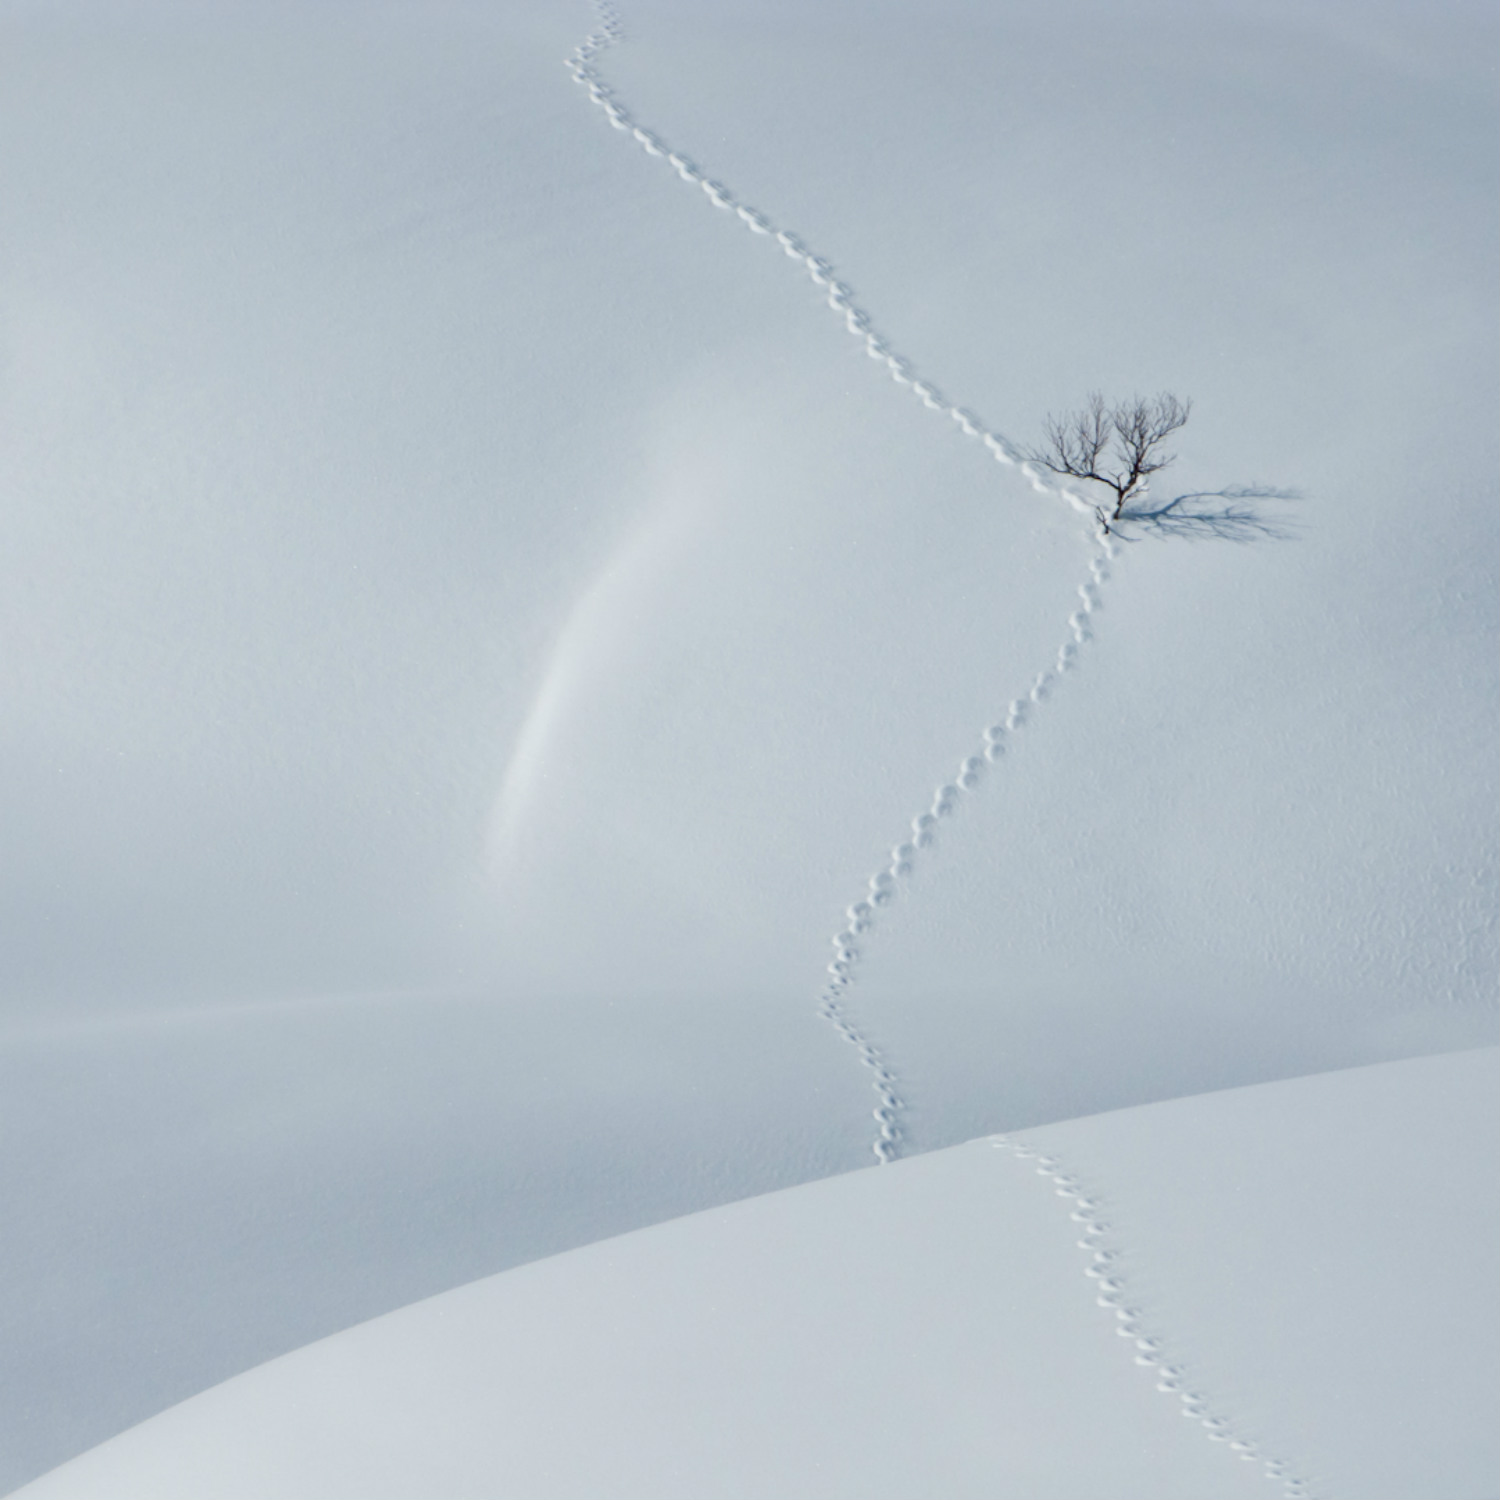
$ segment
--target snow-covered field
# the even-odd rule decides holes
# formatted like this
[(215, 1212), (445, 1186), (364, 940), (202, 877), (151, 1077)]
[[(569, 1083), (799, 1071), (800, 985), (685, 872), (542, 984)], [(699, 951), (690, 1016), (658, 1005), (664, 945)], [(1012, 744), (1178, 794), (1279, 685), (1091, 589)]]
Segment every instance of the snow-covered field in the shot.
[(701, 1213), (474, 1283), (276, 1360), (171, 1410), (26, 1489), (27, 1500), (393, 1500), (414, 1495), (681, 1496), (1102, 1496), (1146, 1500), (1266, 1495), (1433, 1496), (1486, 1500), (1500, 1471), (1500, 1438), (1489, 1416), (1500, 1375), (1500, 1303), (1490, 1289), (1497, 1200), (1473, 1191), (1500, 1167), (1493, 1132), (1475, 1131), (1500, 1082), (1500, 1050), (1487, 1049), (1196, 1096), (970, 1144)]
[[(1321, 1285), (1305, 1245), (1406, 1292), (1457, 1338), (1494, 1312), (1486, 1283), (1463, 1284), (1469, 1321), (1421, 1300), (1453, 1291), (1443, 1234), (1388, 1260), (1358, 1230), (1364, 1198), (1300, 1199), (1291, 1166), (1244, 1179), (1244, 1146), (1194, 1141), (1203, 1194), (1263, 1193), (1263, 1243), (1255, 1290), (1197, 1254), (1211, 1230), (1159, 1196), (1176, 1171), (1165, 1126), (1118, 1165), (1113, 1124), (1275, 1104), (1306, 1074), (1297, 1149), (1337, 1151), (1366, 1078), (1455, 1164), (1483, 1139), (1477, 1092), (1412, 1059), (1489, 1044), (1497, 1034), (1494, 11), (1485, 4), (1066, 1), (1055, 4), (633, 0), (586, 50), (583, 87), (561, 65), (601, 19), (581, 3), (0, 0), (0, 494), (4, 495), (0, 913), (0, 1488), (11, 1487), (251, 1366), (468, 1281), (676, 1216), (1004, 1130), (1085, 1154), (1139, 1211), (1156, 1296), (1219, 1395), (1323, 1495), (1372, 1496), (1331, 1387), (1378, 1359), (1342, 1321), (1349, 1357), (1300, 1377), (1315, 1429), (1264, 1405)], [(1015, 1328), (976, 1319), (946, 1376), (941, 1335), (907, 1371), (824, 1356), (871, 1395), (829, 1422), (972, 1424), (973, 1371), (999, 1342), (1083, 1373), (1097, 1313), (1019, 1186), (985, 1198), (994, 1152), (976, 1145), (712, 1213), (623, 1242), (635, 1280), (611, 1283), (607, 1245), (454, 1293), (509, 1319), (529, 1285), (619, 1305), (734, 1281), (736, 1232), (799, 1235), (830, 1204), (828, 1253), (867, 1216), (920, 1261), (942, 1216), (976, 1215), (974, 1277), (1004, 1226), (1037, 1278), (1068, 1277)], [(1253, 487), (1263, 535), (1174, 539), (1138, 526), (1103, 548), (1086, 517), (1006, 460), (1095, 386), (1113, 396), (1173, 388), (1196, 405), (1154, 499)], [(99, 1494), (130, 1492), (99, 1464), (257, 1431), (242, 1397), (416, 1336), (443, 1298), (259, 1372), (87, 1461)], [(717, 1411), (743, 1403), (756, 1461), (796, 1463), (767, 1375), (787, 1349), (770, 1333), (760, 1356), (670, 1364)], [(521, 1380), (566, 1335), (606, 1403), (630, 1381), (581, 1324), (535, 1316), (495, 1380)], [(973, 1484), (1076, 1459), (1094, 1407), (1051, 1413), (1024, 1457), (973, 1438)], [(1188, 1493), (1224, 1454), (1130, 1428), (1131, 1493)], [(1410, 1452), (1434, 1453), (1436, 1380), (1415, 1369), (1366, 1405), (1410, 1412)], [(1429, 1201), (1420, 1168), (1368, 1157), (1390, 1224)], [(1447, 1437), (1454, 1496), (1500, 1492), (1479, 1449)], [(852, 905), (880, 894), (847, 983), (827, 971)], [(1404, 1468), (1368, 1448), (1390, 1495), (1432, 1496), (1432, 1466)], [(349, 1382), (347, 1421), (389, 1423), (388, 1391)], [(539, 1387), (531, 1437), (571, 1448), (570, 1422)], [(916, 1315), (937, 1268), (912, 1278), (868, 1329)], [(291, 1463), (265, 1493), (335, 1494)], [(925, 848), (912, 819), (949, 804)], [(895, 1275), (872, 1244), (859, 1276)]]

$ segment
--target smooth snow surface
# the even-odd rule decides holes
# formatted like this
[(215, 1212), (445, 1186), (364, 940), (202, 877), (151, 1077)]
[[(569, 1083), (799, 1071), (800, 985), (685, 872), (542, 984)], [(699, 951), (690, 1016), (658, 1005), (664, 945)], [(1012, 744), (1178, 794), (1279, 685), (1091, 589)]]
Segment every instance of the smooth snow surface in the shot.
[[(1098, 1116), (1026, 1132), (1021, 1161), (986, 1140), (717, 1209), (511, 1271), (379, 1319), (244, 1375), (130, 1432), (21, 1492), (30, 1500), (377, 1500), (414, 1496), (829, 1497), (1021, 1494), (1041, 1500), (1198, 1500), (1278, 1493), (1359, 1500), (1487, 1500), (1500, 1480), (1500, 1452), (1490, 1399), (1500, 1374), (1500, 1298), (1491, 1269), (1499, 1229), (1492, 1196), (1475, 1192), (1500, 1166), (1491, 1121), (1500, 1053), (1485, 1050), (1263, 1085)], [(1139, 1359), (1091, 1269), (1097, 1252), (1074, 1243), (1090, 1214), (1107, 1220), (1108, 1270), (1162, 1346)]]
[[(260, 1361), (466, 1281), (680, 1214), (981, 1135), (1215, 1089), (1468, 1047), (1495, 1039), (1497, 708), (1494, 7), (1457, 0), (994, 3), (990, 0), (631, 0), (581, 88), (563, 65), (600, 18), (575, 0), (0, 0), (0, 702), (0, 1491)], [(1130, 532), (1104, 560), (1086, 518), (997, 458), (1096, 386), (1112, 396), (1170, 387), (1197, 403), (1156, 500), (1250, 486), (1268, 531), (1244, 542)], [(862, 1060), (817, 1016), (830, 986)]]

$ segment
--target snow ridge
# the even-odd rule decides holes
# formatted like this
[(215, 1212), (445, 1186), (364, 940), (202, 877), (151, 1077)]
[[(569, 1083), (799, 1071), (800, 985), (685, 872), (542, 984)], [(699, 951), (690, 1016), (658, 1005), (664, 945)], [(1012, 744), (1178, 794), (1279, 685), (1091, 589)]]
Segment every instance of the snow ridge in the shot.
[(1063, 1163), (1057, 1155), (1043, 1154), (1023, 1140), (1000, 1135), (989, 1138), (991, 1146), (1022, 1162), (1034, 1162), (1035, 1174), (1051, 1181), (1056, 1195), (1072, 1203), (1070, 1218), (1081, 1226), (1080, 1248), (1090, 1258), (1083, 1274), (1095, 1282), (1097, 1304), (1115, 1317), (1117, 1334), (1130, 1342), (1136, 1364), (1155, 1376), (1158, 1391), (1177, 1398), (1183, 1416), (1199, 1422), (1209, 1440), (1221, 1444), (1243, 1461), (1260, 1464), (1267, 1478), (1279, 1484), (1285, 1500), (1318, 1500), (1308, 1482), (1286, 1461), (1268, 1453), (1215, 1408), (1209, 1397), (1191, 1388), (1184, 1365), (1168, 1362), (1166, 1339), (1146, 1326), (1144, 1310), (1132, 1302), (1127, 1272), (1128, 1258), (1105, 1216), (1107, 1201), (1091, 1188), (1086, 1190), (1079, 1177), (1063, 1170)]
[(901, 1138), (900, 1117), (905, 1107), (895, 1074), (844, 1005), (859, 952), (856, 939), (874, 925), (877, 908), (889, 904), (912, 871), (918, 851), (931, 847), (937, 822), (953, 813), (962, 794), (977, 787), (986, 768), (1004, 757), (1007, 736), (1022, 728), (1033, 708), (1047, 697), (1058, 676), (1073, 667), (1078, 647), (1090, 639), (1088, 617), (1099, 605), (1099, 590), (1117, 553), (1096, 505), (1026, 458), (1022, 451), (968, 410), (953, 404), (878, 332), (869, 313), (854, 300), (852, 289), (836, 277), (833, 263), (813, 253), (799, 237), (779, 227), (763, 212), (738, 200), (727, 187), (634, 119), (594, 67), (597, 57), (623, 38), (619, 12), (611, 0), (594, 0), (599, 24), (564, 62), (572, 76), (609, 121), (651, 157), (664, 161), (683, 181), (701, 189), (715, 208), (733, 215), (751, 233), (778, 247), (827, 293), (827, 305), (874, 362), (929, 409), (951, 420), (960, 434), (983, 443), (997, 462), (1017, 469), (1037, 493), (1061, 499), (1092, 520), (1095, 550), (1086, 580), (1077, 588), (1081, 603), (1068, 620), (1069, 636), (1059, 648), (1053, 666), (1037, 674), (1027, 695), (1010, 703), (1003, 722), (984, 729), (982, 738), (962, 760), (954, 780), (937, 787), (931, 807), (912, 820), (910, 834), (892, 848), (888, 863), (869, 877), (867, 892), (846, 909), (846, 925), (831, 938), (835, 950), (818, 1002), (819, 1012), (858, 1053), (861, 1063), (871, 1070), (878, 1103), (873, 1112), (878, 1131), (871, 1150), (882, 1165), (897, 1158)]

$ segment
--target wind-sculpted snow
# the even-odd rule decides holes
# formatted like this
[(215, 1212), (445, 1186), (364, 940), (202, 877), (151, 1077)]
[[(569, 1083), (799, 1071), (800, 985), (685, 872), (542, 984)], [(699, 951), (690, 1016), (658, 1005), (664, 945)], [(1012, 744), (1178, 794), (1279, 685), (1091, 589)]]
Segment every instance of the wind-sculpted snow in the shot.
[(1492, 1500), (1499, 1447), (1490, 1415), (1497, 1360), (1493, 1195), (1472, 1190), (1496, 1175), (1491, 1112), (1500, 1053), (1487, 1049), (1221, 1091), (1068, 1121), (927, 1153), (888, 1172), (848, 1172), (704, 1211), (460, 1286), (258, 1366), (126, 1432), (21, 1492), (31, 1500), (408, 1500), (413, 1496), (751, 1500), (912, 1496), (945, 1500), (1232, 1500), (1337, 1493), (1360, 1500)]
[(1116, 553), (1095, 505), (1071, 488), (1057, 484), (1015, 445), (967, 409), (954, 404), (879, 332), (869, 312), (855, 300), (853, 290), (836, 276), (836, 266), (760, 210), (743, 202), (699, 165), (636, 121), (594, 67), (595, 59), (623, 37), (619, 12), (606, 0), (597, 0), (598, 26), (570, 55), (565, 66), (614, 128), (638, 144), (647, 155), (667, 163), (685, 183), (699, 187), (714, 207), (736, 217), (751, 233), (778, 247), (825, 292), (827, 305), (874, 362), (929, 409), (951, 420), (958, 435), (981, 442), (999, 464), (1017, 469), (1038, 494), (1060, 499), (1092, 519), (1095, 550), (1086, 580), (1077, 588), (1081, 604), (1068, 619), (1068, 635), (1050, 666), (1036, 674), (1029, 691), (1009, 704), (1002, 722), (990, 726), (959, 764), (953, 779), (937, 786), (931, 806), (911, 820), (910, 832), (891, 848), (889, 860), (869, 877), (866, 890), (846, 909), (846, 925), (832, 937), (834, 952), (818, 1002), (819, 1012), (855, 1050), (872, 1075), (879, 1102), (873, 1112), (878, 1129), (872, 1150), (881, 1164), (898, 1157), (904, 1104), (896, 1076), (878, 1048), (853, 1017), (846, 1003), (860, 952), (858, 939), (874, 927), (879, 909), (892, 903), (923, 854), (934, 846), (938, 823), (956, 812), (964, 795), (977, 790), (988, 769), (1004, 759), (1007, 738), (1019, 731), (1077, 659), (1078, 648), (1090, 639), (1088, 623)]
[(1182, 1416), (1201, 1425), (1207, 1437), (1243, 1461), (1260, 1464), (1267, 1478), (1279, 1484), (1286, 1500), (1318, 1500), (1308, 1481), (1282, 1458), (1266, 1453), (1261, 1445), (1218, 1409), (1210, 1397), (1194, 1387), (1187, 1367), (1173, 1361), (1169, 1338), (1151, 1326), (1149, 1314), (1131, 1292), (1129, 1252), (1119, 1241), (1108, 1218), (1106, 1198), (1066, 1170), (1060, 1156), (1040, 1152), (1024, 1140), (1001, 1135), (990, 1138), (990, 1144), (1020, 1162), (1033, 1163), (1036, 1174), (1050, 1181), (1057, 1196), (1071, 1203), (1070, 1218), (1080, 1226), (1078, 1248), (1089, 1257), (1083, 1274), (1095, 1283), (1097, 1304), (1114, 1318), (1116, 1334), (1126, 1341), (1136, 1364), (1155, 1377), (1157, 1390), (1178, 1401)]

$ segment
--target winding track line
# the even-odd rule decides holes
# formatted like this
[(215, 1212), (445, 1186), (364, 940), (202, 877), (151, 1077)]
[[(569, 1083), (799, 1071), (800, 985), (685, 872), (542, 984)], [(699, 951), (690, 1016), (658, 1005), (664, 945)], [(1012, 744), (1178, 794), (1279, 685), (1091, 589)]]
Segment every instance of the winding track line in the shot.
[(715, 208), (733, 215), (748, 231), (781, 248), (827, 295), (827, 304), (874, 362), (927, 407), (952, 421), (959, 435), (982, 442), (997, 462), (1017, 469), (1037, 493), (1062, 500), (1095, 521), (1088, 578), (1079, 587), (1080, 606), (1068, 617), (1068, 635), (1051, 666), (1036, 675), (1026, 695), (1011, 702), (1002, 722), (989, 727), (961, 760), (954, 779), (937, 787), (930, 809), (911, 819), (910, 832), (893, 846), (888, 863), (869, 877), (866, 890), (845, 911), (845, 924), (831, 939), (835, 951), (818, 999), (818, 1011), (856, 1051), (862, 1064), (870, 1069), (878, 1103), (873, 1112), (878, 1130), (871, 1149), (881, 1164), (897, 1159), (901, 1138), (900, 1117), (905, 1108), (894, 1072), (845, 1005), (859, 953), (857, 938), (874, 927), (878, 909), (891, 903), (913, 870), (919, 854), (934, 845), (937, 822), (955, 812), (963, 795), (977, 787), (987, 767), (1004, 758), (1006, 739), (1022, 727), (1036, 705), (1044, 701), (1059, 675), (1072, 668), (1079, 647), (1090, 639), (1088, 617), (1098, 606), (1100, 589), (1116, 552), (1092, 502), (1054, 479), (970, 411), (953, 404), (880, 334), (867, 310), (855, 302), (852, 290), (836, 277), (833, 263), (811, 252), (799, 237), (777, 226), (766, 214), (738, 200), (725, 185), (707, 176), (700, 166), (637, 122), (600, 75), (594, 60), (622, 39), (620, 16), (611, 0), (595, 0), (599, 24), (565, 61), (570, 73), (612, 125), (649, 155), (666, 163), (684, 181), (701, 189)]
[(1095, 1283), (1096, 1302), (1116, 1319), (1116, 1334), (1130, 1342), (1135, 1364), (1156, 1378), (1156, 1390), (1177, 1399), (1182, 1416), (1199, 1423), (1208, 1437), (1245, 1462), (1258, 1463), (1266, 1477), (1279, 1484), (1285, 1500), (1318, 1500), (1308, 1482), (1286, 1460), (1268, 1453), (1263, 1446), (1215, 1408), (1209, 1396), (1191, 1388), (1185, 1365), (1170, 1362), (1168, 1339), (1148, 1326), (1146, 1311), (1134, 1303), (1129, 1284), (1128, 1255), (1105, 1216), (1107, 1200), (1065, 1169), (1060, 1156), (1043, 1153), (1024, 1139), (1000, 1135), (989, 1137), (990, 1145), (1019, 1162), (1034, 1162), (1035, 1174), (1051, 1181), (1057, 1196), (1071, 1203), (1071, 1219), (1080, 1226), (1079, 1248), (1090, 1258), (1083, 1274)]
[[(1038, 494), (1060, 499), (1094, 521), (1088, 576), (1078, 588), (1079, 606), (1067, 619), (1068, 634), (1050, 667), (1036, 674), (1028, 693), (1010, 702), (1002, 720), (986, 728), (951, 780), (937, 787), (930, 809), (912, 818), (909, 835), (892, 848), (888, 863), (869, 877), (866, 891), (845, 910), (845, 925), (831, 938), (835, 951), (819, 996), (819, 1010), (871, 1070), (879, 1102), (873, 1113), (879, 1130), (871, 1150), (882, 1165), (897, 1159), (901, 1138), (900, 1117), (905, 1108), (897, 1076), (845, 1005), (859, 956), (857, 939), (874, 926), (879, 910), (894, 901), (920, 855), (932, 847), (938, 823), (956, 811), (963, 796), (978, 787), (987, 769), (1003, 759), (1008, 738), (1020, 730), (1077, 658), (1078, 648), (1091, 639), (1090, 620), (1117, 552), (1092, 503), (1030, 463), (1018, 448), (968, 410), (950, 403), (878, 330), (849, 287), (835, 277), (835, 267), (757, 209), (739, 201), (731, 191), (634, 119), (594, 67), (595, 59), (623, 38), (619, 14), (611, 0), (594, 0), (599, 23), (566, 60), (567, 69), (614, 128), (635, 142), (648, 156), (664, 161), (685, 182), (700, 188), (714, 207), (736, 217), (749, 232), (782, 249), (827, 295), (827, 304), (875, 363), (928, 408), (952, 421), (960, 435), (980, 441), (1000, 464), (1016, 468)], [(1135, 1363), (1156, 1374), (1158, 1390), (1177, 1396), (1183, 1416), (1199, 1421), (1208, 1437), (1245, 1461), (1261, 1463), (1265, 1475), (1280, 1484), (1285, 1500), (1316, 1500), (1307, 1482), (1216, 1411), (1201, 1393), (1185, 1388), (1186, 1368), (1164, 1362), (1165, 1339), (1146, 1330), (1141, 1309), (1129, 1304), (1123, 1250), (1100, 1215), (1105, 1201), (1095, 1193), (1085, 1197), (1077, 1179), (1061, 1172), (1059, 1160), (1001, 1135), (991, 1143), (1020, 1160), (1035, 1159), (1037, 1173), (1052, 1180), (1057, 1194), (1074, 1202), (1072, 1218), (1083, 1226), (1079, 1246), (1091, 1256), (1084, 1274), (1097, 1282), (1096, 1300), (1116, 1318), (1118, 1334), (1133, 1341)]]

